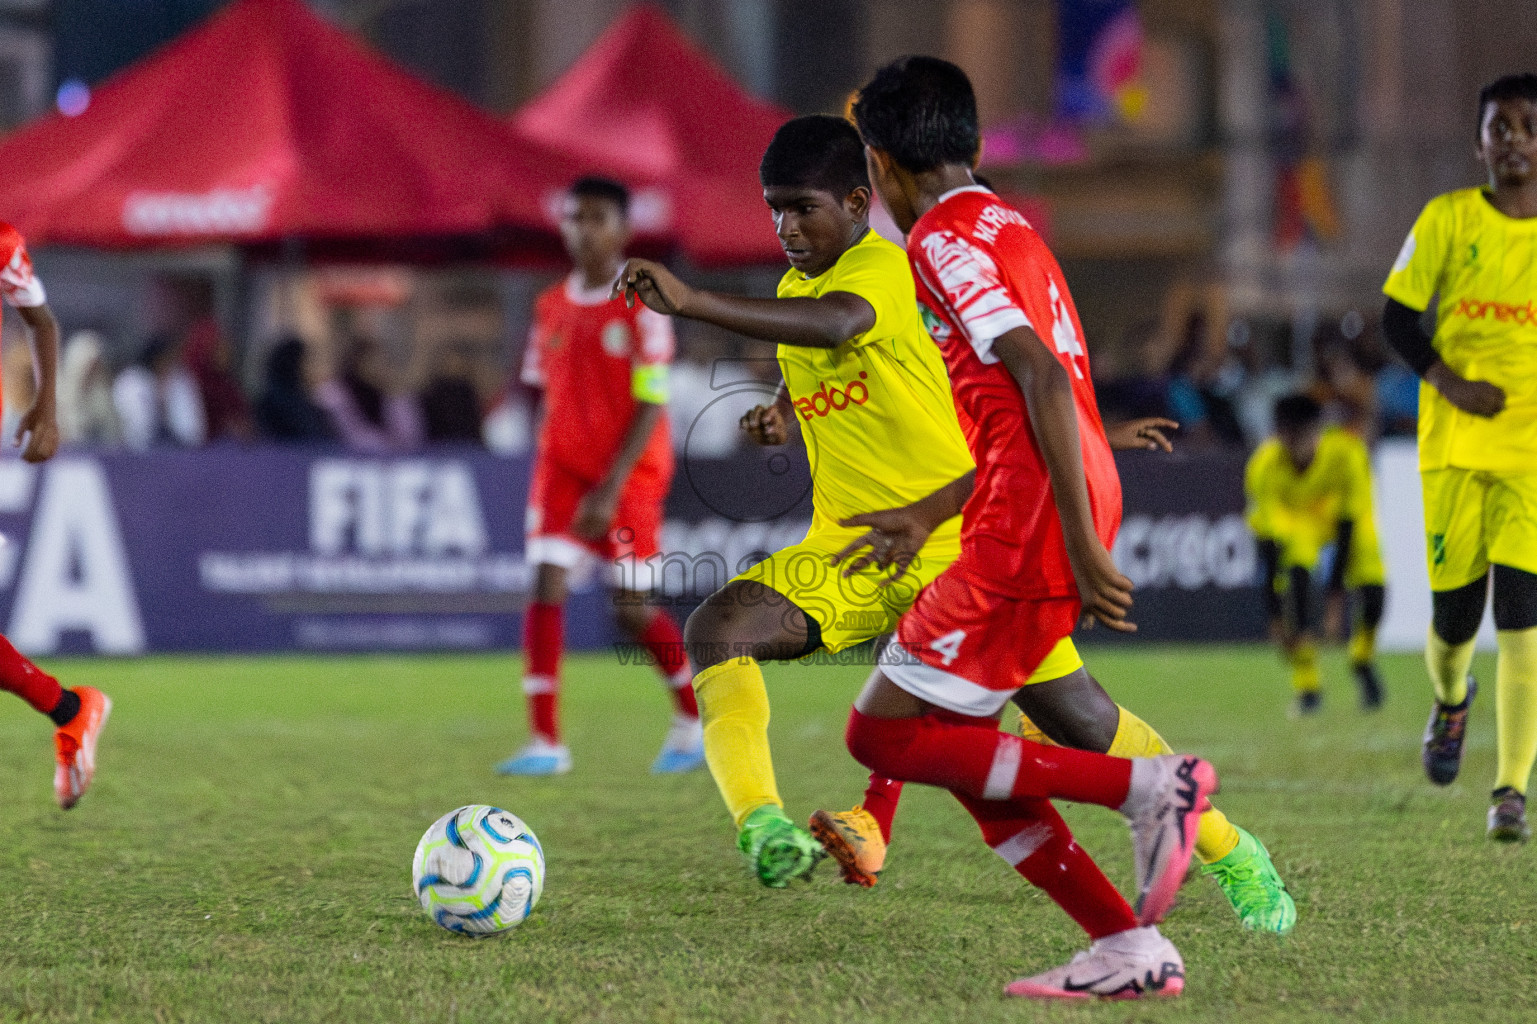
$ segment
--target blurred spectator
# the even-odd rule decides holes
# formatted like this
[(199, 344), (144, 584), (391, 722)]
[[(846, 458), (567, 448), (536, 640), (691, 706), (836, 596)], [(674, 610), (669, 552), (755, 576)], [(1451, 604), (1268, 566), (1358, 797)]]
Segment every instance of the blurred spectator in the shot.
[(326, 441), (336, 436), (326, 412), (312, 400), (305, 378), (306, 347), (299, 338), (288, 337), (279, 341), (268, 354), (264, 387), (256, 408), (257, 423), (264, 437), (283, 442)]
[(169, 335), (153, 336), (146, 344), (137, 362), (120, 372), (111, 389), (125, 444), (132, 450), (143, 451), (162, 443), (191, 447), (202, 444), (206, 438), (205, 418), (197, 383), (181, 361), (179, 347)]
[(212, 440), (227, 438), (250, 440), (255, 435), (250, 405), (245, 394), (230, 372), (232, 357), (231, 346), (212, 317), (207, 317), (194, 324), (187, 332), (184, 355), (185, 365), (196, 381), (204, 409), (207, 439)]
[(1374, 443), (1378, 428), (1377, 393), (1375, 375), (1386, 363), (1385, 352), (1371, 348), (1371, 339), (1364, 334), (1364, 320), (1359, 312), (1351, 311), (1337, 322), (1320, 325), (1313, 338), (1316, 379), (1307, 392), (1324, 408), (1326, 420), (1343, 426), (1370, 445)]
[(1149, 364), (1160, 356), (1153, 343), (1158, 334), (1158, 321), (1146, 320), (1132, 326), (1124, 335), (1119, 349), (1112, 347), (1094, 353), (1091, 364), (1098, 402), (1107, 423), (1146, 417), (1168, 416), (1166, 366)]
[(432, 376), (420, 395), (421, 410), (426, 439), (430, 441), (465, 442), (479, 443), (483, 437), (478, 395), (470, 378), (472, 370), (470, 361), (462, 346), (449, 344), (439, 347), (435, 356)]
[(1181, 436), (1196, 444), (1222, 444), (1240, 446), (1246, 442), (1238, 416), (1236, 399), (1244, 383), (1245, 371), (1243, 364), (1224, 348), (1216, 353), (1208, 352), (1198, 341), (1198, 335), (1204, 332), (1205, 325), (1197, 319), (1190, 324), (1188, 341), (1179, 351), (1170, 369), (1168, 392), (1169, 415), (1181, 424)]
[(1163, 381), (1167, 414), (1181, 423), (1180, 438), (1188, 445), (1197, 447), (1215, 444), (1243, 445), (1245, 438), (1238, 418), (1236, 400), (1245, 380), (1245, 366), (1229, 349), (1228, 336), (1230, 320), (1226, 288), (1218, 281), (1189, 277), (1176, 280), (1165, 296), (1157, 327), (1147, 342), (1142, 371), (1148, 381)]
[(368, 454), (384, 454), (410, 450), (422, 444), (423, 434), (419, 408), (413, 397), (396, 389), (380, 344), (371, 338), (359, 336), (350, 341), (338, 375), (321, 383), (317, 396), (320, 405), (328, 412), (340, 438), (351, 450)]
[(104, 357), (100, 336), (92, 331), (81, 331), (72, 335), (63, 348), (58, 376), (58, 418), (62, 442), (69, 444), (115, 445), (121, 442), (122, 434), (113, 400), (110, 372)]
[(1243, 320), (1234, 320), (1229, 329), (1229, 347), (1232, 355), (1244, 368), (1243, 380), (1233, 398), (1234, 407), (1248, 446), (1253, 449), (1270, 437), (1274, 430), (1274, 409), (1276, 401), (1285, 395), (1297, 390), (1298, 382), (1292, 371), (1268, 363), (1250, 325)]
[(1370, 445), (1374, 442), (1377, 426), (1377, 402), (1375, 380), (1354, 359), (1348, 349), (1331, 343), (1318, 353), (1317, 378), (1307, 392), (1325, 409), (1326, 422), (1342, 425)]

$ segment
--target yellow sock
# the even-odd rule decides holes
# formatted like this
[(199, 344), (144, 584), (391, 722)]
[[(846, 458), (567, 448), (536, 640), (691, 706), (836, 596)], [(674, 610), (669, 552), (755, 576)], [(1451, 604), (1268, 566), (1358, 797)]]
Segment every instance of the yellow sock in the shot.
[[(1120, 707), (1118, 728), (1107, 755), (1126, 758), (1158, 756), (1175, 752), (1152, 727), (1124, 707)], [(1240, 839), (1237, 828), (1215, 806), (1200, 817), (1195, 854), (1206, 865), (1226, 857), (1238, 844)], [(1027, 740), (1052, 745), (1052, 741), (1027, 717), (1020, 714), (1021, 733)]]
[(1471, 639), (1462, 644), (1454, 646), (1448, 644), (1438, 636), (1433, 627), (1428, 632), (1425, 654), (1425, 660), (1437, 701), (1443, 704), (1455, 706), (1460, 704), (1467, 698), (1467, 677), (1474, 654), (1476, 639)]
[(1292, 671), (1292, 685), (1297, 693), (1316, 692), (1320, 689), (1320, 672), (1318, 667), (1316, 646), (1310, 641), (1299, 641), (1288, 656)]
[(1511, 787), (1524, 795), (1537, 752), (1537, 627), (1527, 629), (1499, 631), (1496, 694), (1498, 757), (1498, 770), (1495, 788)]
[(707, 763), (737, 828), (757, 808), (766, 805), (782, 806), (774, 776), (767, 732), (770, 719), (769, 701), (761, 668), (754, 658), (736, 658), (705, 669), (693, 678), (703, 729), (703, 741)]
[(1375, 655), (1378, 628), (1357, 624), (1349, 640), (1348, 654), (1350, 661), (1353, 665), (1361, 665), (1371, 662)]
[(1118, 729), (1107, 754), (1118, 757), (1148, 757), (1170, 754), (1175, 752), (1152, 727), (1124, 707), (1120, 707)]

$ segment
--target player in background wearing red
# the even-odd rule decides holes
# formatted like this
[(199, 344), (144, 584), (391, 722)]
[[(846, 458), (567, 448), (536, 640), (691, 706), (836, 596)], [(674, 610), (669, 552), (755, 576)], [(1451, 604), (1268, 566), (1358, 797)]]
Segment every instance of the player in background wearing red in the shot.
[(524, 683), (532, 736), (529, 745), (496, 767), (501, 774), (552, 775), (570, 771), (572, 756), (560, 737), (558, 705), (567, 575), (598, 557), (613, 571), (614, 606), (620, 629), (651, 655), (675, 704), (674, 719), (652, 771), (670, 773), (694, 770), (704, 765), (702, 734), (682, 632), (668, 613), (645, 604), (647, 559), (658, 553), (664, 502), (674, 470), (665, 410), (674, 341), (670, 320), (640, 305), (633, 309), (611, 296), (629, 237), (629, 194), (622, 184), (586, 177), (569, 189), (560, 224), (562, 239), (575, 267), (569, 278), (538, 296), (522, 380), (543, 390), (544, 406), (527, 515), (526, 557), (537, 573), (524, 627)]
[[(95, 771), (97, 742), (111, 711), (112, 701), (98, 689), (86, 686), (67, 689), (0, 637), (0, 688), (15, 694), (52, 720), (55, 726), (55, 795), (60, 807), (67, 810), (75, 805), (90, 785)], [(37, 391), (32, 406), (20, 420), (14, 444), (22, 449), (22, 459), (34, 464), (44, 462), (56, 453), (60, 439), (56, 413), (56, 374), (58, 359), (58, 325), (47, 303), (43, 284), (35, 277), (22, 235), (10, 224), (0, 223), (0, 294), (17, 311), (26, 326), (32, 350)]]
[[(1097, 408), (1077, 320), (1059, 267), (1024, 219), (974, 182), (970, 168), (981, 143), (974, 93), (963, 71), (939, 59), (912, 56), (886, 66), (861, 90), (854, 107), (875, 189), (904, 234), (926, 322), (945, 359), (977, 472), (963, 520), (960, 556), (907, 611), (850, 715), (846, 743), (858, 761), (892, 779), (946, 787), (971, 811), (989, 845), (1087, 930), (1093, 945), (1069, 964), (1007, 986), (1008, 994), (1039, 998), (1135, 997), (1183, 990), (1183, 961), (1155, 926), (1181, 882), (1155, 861), (1165, 855), (1188, 866), (1200, 814), (1217, 782), (1209, 763), (1181, 755), (1128, 759), (1038, 744), (998, 731), (996, 718), (1041, 662), (1086, 614), (1117, 630), (1130, 630), (1131, 584), (1116, 570), (1108, 551), (1122, 514), (1119, 481)], [(1132, 823), (1140, 910), (1135, 914), (1074, 839), (1049, 800), (1067, 799), (1120, 809)]]

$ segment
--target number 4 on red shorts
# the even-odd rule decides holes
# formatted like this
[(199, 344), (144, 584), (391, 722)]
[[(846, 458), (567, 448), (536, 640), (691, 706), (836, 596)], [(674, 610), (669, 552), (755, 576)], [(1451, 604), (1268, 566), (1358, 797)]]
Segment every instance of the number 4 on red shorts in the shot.
[(960, 654), (960, 648), (967, 635), (967, 631), (958, 629), (946, 634), (932, 641), (929, 647), (941, 656), (943, 665), (947, 667), (951, 665)]

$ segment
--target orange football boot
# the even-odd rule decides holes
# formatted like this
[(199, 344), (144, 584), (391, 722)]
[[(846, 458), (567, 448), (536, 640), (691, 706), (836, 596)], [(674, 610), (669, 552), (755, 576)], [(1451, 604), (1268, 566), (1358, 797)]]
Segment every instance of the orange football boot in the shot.
[(70, 722), (55, 731), (55, 743), (57, 764), (54, 783), (56, 798), (61, 808), (68, 810), (77, 803), (91, 784), (95, 771), (97, 742), (112, 710), (112, 701), (99, 690), (88, 686), (72, 687), (81, 703), (80, 710)]
[(874, 886), (884, 865), (887, 845), (873, 816), (860, 805), (849, 811), (841, 812), (816, 811), (810, 819), (809, 826), (811, 833), (838, 862), (845, 882), (867, 888)]

